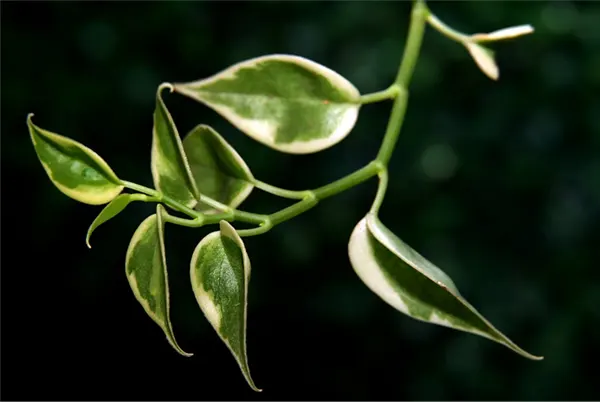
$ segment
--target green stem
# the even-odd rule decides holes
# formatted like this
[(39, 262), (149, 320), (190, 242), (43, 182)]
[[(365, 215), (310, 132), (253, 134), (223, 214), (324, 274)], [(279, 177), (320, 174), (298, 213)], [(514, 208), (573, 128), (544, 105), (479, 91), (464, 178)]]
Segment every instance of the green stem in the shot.
[(261, 181), (255, 179), (253, 182), (254, 186), (266, 192), (283, 198), (296, 199), (303, 199), (308, 197), (312, 195), (312, 192), (310, 190), (304, 191), (295, 191), (283, 189), (277, 187)]
[(441, 33), (451, 39), (460, 43), (463, 43), (470, 40), (470, 36), (465, 34), (450, 27), (444, 23), (433, 14), (430, 12), (428, 12), (427, 21), (429, 24)]
[(408, 88), (419, 54), (426, 23), (427, 17), (429, 13), (423, 1), (419, 0), (415, 3), (412, 11), (408, 37), (401, 64), (394, 84), (397, 88), (398, 94), (394, 102), (385, 135), (376, 159), (384, 166), (388, 164), (396, 144), (398, 136), (404, 120), (408, 98)]
[(379, 102), (386, 100), (394, 99), (396, 96), (398, 91), (396, 86), (393, 85), (388, 88), (384, 90), (373, 93), (368, 94), (360, 96), (360, 104), (367, 104)]
[(383, 202), (387, 188), (388, 182), (388, 175), (387, 169), (381, 170), (378, 175), (379, 177), (379, 182), (376, 197), (371, 207), (370, 212), (376, 215), (379, 213), (379, 210)]

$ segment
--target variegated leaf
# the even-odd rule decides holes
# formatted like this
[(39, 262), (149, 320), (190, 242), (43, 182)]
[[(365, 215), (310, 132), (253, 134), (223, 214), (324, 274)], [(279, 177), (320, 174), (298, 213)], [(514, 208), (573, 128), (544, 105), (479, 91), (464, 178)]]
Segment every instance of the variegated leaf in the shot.
[(162, 89), (171, 87), (167, 85), (160, 85), (156, 95), (156, 105), (154, 113), (154, 121), (151, 160), (151, 167), (155, 188), (164, 194), (191, 208), (198, 204), (199, 194), (192, 176), (190, 169), (177, 128), (161, 96)]
[(128, 248), (126, 258), (126, 272), (129, 283), (136, 298), (153, 321), (160, 326), (166, 335), (168, 341), (177, 352), (184, 356), (192, 356), (180, 348), (176, 341), (170, 320), (169, 291), (164, 242), (164, 224), (162, 216), (164, 209), (159, 203), (156, 213), (143, 221), (134, 233)]
[(295, 154), (303, 154), (317, 152), (333, 146), (347, 136), (356, 122), (360, 106), (359, 102), (360, 96), (359, 91), (345, 78), (328, 68), (305, 58), (289, 55), (270, 55), (252, 59), (236, 64), (209, 78), (193, 82), (174, 84), (175, 91), (198, 101), (210, 107), (247, 135), (264, 144), (279, 151)]
[[(200, 193), (229, 206), (236, 209), (249, 195), (254, 187), (252, 183), (254, 179), (250, 170), (242, 158), (225, 139), (209, 126), (205, 125), (198, 125), (183, 139), (183, 146), (196, 186)], [(200, 202), (195, 208), (204, 212), (215, 211), (210, 207)]]
[(119, 179), (105, 161), (96, 153), (80, 143), (68, 138), (43, 129), (35, 125), (32, 121), (33, 114), (29, 114), (27, 118), (27, 124), (36, 153), (42, 165), (53, 184), (64, 194), (80, 202), (93, 205), (106, 204), (116, 197), (124, 188)]
[(254, 383), (250, 375), (246, 351), (246, 330), (248, 285), (250, 278), (250, 262), (243, 242), (233, 227), (225, 221), (220, 221), (220, 231), (208, 234), (197, 246), (193, 254), (190, 267), (190, 274), (193, 291), (201, 309), (208, 320), (234, 356), (240, 367), (245, 378), (253, 390), (260, 391)]
[(127, 205), (133, 201), (145, 201), (151, 198), (143, 194), (121, 194), (115, 198), (107, 205), (103, 209), (90, 226), (86, 236), (86, 243), (89, 248), (92, 248), (89, 241), (92, 234), (97, 227), (111, 219), (117, 215), (125, 209)]
[(530, 359), (537, 360), (543, 359), (530, 354), (519, 347), (498, 330), (461, 296), (453, 282), (445, 273), (406, 244), (385, 227), (374, 214), (370, 213), (356, 225), (349, 242), (349, 255), (352, 266), (362, 281), (375, 293), (395, 309), (416, 319), (479, 335), (497, 342)]

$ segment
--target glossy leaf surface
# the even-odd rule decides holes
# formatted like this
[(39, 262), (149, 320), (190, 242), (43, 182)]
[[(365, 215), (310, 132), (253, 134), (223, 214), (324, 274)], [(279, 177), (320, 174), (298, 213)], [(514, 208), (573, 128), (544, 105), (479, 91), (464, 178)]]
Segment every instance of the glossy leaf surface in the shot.
[(416, 319), (479, 335), (495, 341), (530, 359), (538, 360), (542, 358), (534, 356), (521, 349), (491, 324), (461, 296), (452, 280), (441, 270), (406, 244), (385, 227), (374, 214), (369, 214), (356, 225), (349, 242), (349, 255), (352, 266), (362, 281), (375, 293), (394, 308)]
[(170, 319), (168, 278), (166, 263), (164, 241), (164, 223), (162, 218), (163, 208), (159, 203), (155, 214), (145, 219), (136, 230), (129, 244), (126, 257), (126, 275), (132, 290), (136, 298), (153, 321), (159, 325), (164, 332), (169, 342), (177, 352), (184, 356), (191, 356), (192, 354), (184, 352), (176, 342)]
[(232, 226), (225, 221), (220, 221), (220, 232), (210, 233), (198, 244), (193, 254), (190, 267), (190, 276), (193, 290), (199, 305), (208, 320), (234, 356), (240, 367), (244, 376), (251, 387), (256, 391), (262, 391), (255, 386), (250, 374), (246, 352), (247, 295), (250, 276), (250, 262), (242, 240)]
[[(200, 193), (233, 208), (239, 206), (250, 194), (253, 188), (253, 176), (245, 162), (226, 140), (213, 129), (205, 125), (198, 125), (183, 139), (183, 146), (196, 186)], [(211, 207), (199, 203), (195, 209), (203, 211), (213, 211)]]
[(145, 201), (151, 198), (143, 194), (121, 194), (115, 198), (107, 205), (102, 210), (89, 227), (86, 237), (86, 243), (89, 248), (91, 248), (90, 242), (90, 238), (95, 229), (117, 215), (125, 209), (127, 205), (133, 201)]
[(198, 101), (210, 107), (247, 135), (272, 148), (284, 152), (295, 154), (303, 154), (317, 152), (334, 145), (347, 136), (357, 120), (360, 94), (356, 88), (342, 76), (326, 67), (302, 57), (287, 55), (271, 55), (252, 59), (236, 64), (209, 78), (193, 82), (174, 85), (175, 91)]
[(161, 93), (165, 86), (161, 86), (158, 90), (156, 96), (156, 104), (154, 114), (154, 119), (151, 161), (151, 168), (155, 186), (157, 190), (191, 208), (197, 204), (199, 197), (198, 191), (193, 180), (188, 162), (184, 152), (182, 142), (175, 124), (162, 98)]
[(52, 183), (64, 194), (80, 202), (93, 205), (99, 205), (108, 203), (120, 193), (124, 187), (116, 175), (104, 160), (96, 153), (80, 143), (68, 138), (41, 128), (35, 125), (32, 121), (33, 114), (28, 114), (27, 123), (33, 144), (37, 155)]

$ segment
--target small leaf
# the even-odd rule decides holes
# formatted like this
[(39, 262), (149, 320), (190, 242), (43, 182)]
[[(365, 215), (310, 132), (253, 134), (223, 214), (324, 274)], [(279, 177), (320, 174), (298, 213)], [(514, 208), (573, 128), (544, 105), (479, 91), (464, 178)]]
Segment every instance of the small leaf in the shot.
[(234, 65), (209, 78), (193, 82), (174, 84), (175, 91), (200, 102), (213, 109), (248, 136), (278, 151), (295, 154), (313, 153), (329, 148), (346, 137), (356, 122), (359, 110), (360, 95), (358, 90), (342, 76), (326, 67), (302, 57), (287, 55), (269, 55), (248, 60)]
[(91, 246), (89, 241), (93, 232), (97, 227), (111, 219), (123, 211), (130, 202), (135, 201), (145, 201), (151, 198), (142, 194), (121, 194), (113, 199), (100, 213), (92, 223), (89, 228), (86, 237), (86, 243), (89, 249)]
[(499, 70), (496, 64), (493, 51), (481, 45), (479, 45), (473, 42), (467, 41), (465, 45), (467, 49), (481, 70), (491, 79), (496, 80), (499, 78)]
[(245, 378), (253, 390), (261, 392), (255, 385), (250, 375), (246, 352), (247, 295), (250, 276), (250, 262), (243, 242), (233, 227), (225, 221), (220, 221), (220, 231), (208, 234), (197, 246), (193, 254), (190, 267), (190, 274), (193, 291), (201, 309), (208, 320), (234, 356), (240, 367)]
[(127, 278), (136, 298), (153, 321), (159, 325), (166, 335), (168, 341), (177, 352), (184, 356), (192, 356), (192, 354), (184, 352), (176, 342), (170, 318), (168, 278), (167, 273), (164, 242), (164, 225), (162, 217), (165, 209), (159, 204), (155, 215), (146, 218), (137, 229), (130, 242), (126, 257), (126, 270)]
[(51, 181), (63, 193), (71, 198), (83, 203), (94, 205), (106, 204), (118, 195), (124, 188), (119, 179), (104, 160), (95, 152), (76, 141), (40, 128), (32, 122), (33, 113), (27, 116), (27, 122), (33, 144), (37, 155)]
[[(254, 179), (250, 170), (242, 158), (225, 139), (209, 126), (203, 125), (198, 125), (184, 138), (183, 145), (195, 183), (200, 193), (229, 206), (236, 209), (249, 195), (254, 187), (252, 183)], [(215, 210), (200, 202), (195, 208), (204, 212)]]
[(416, 319), (482, 336), (495, 341), (530, 359), (539, 360), (543, 358), (529, 354), (519, 347), (498, 330), (461, 296), (451, 279), (441, 270), (403, 242), (381, 223), (376, 215), (370, 213), (359, 222), (352, 233), (349, 244), (349, 253), (351, 264), (362, 281), (375, 293), (387, 303), (403, 313)]
[(154, 115), (153, 140), (152, 142), (151, 165), (154, 184), (157, 190), (191, 208), (198, 204), (199, 194), (194, 182), (178, 131), (172, 118), (162, 99), (161, 94), (162, 89), (171, 86), (163, 84), (159, 88), (156, 95), (156, 105)]
[(499, 40), (508, 39), (532, 33), (534, 32), (534, 28), (528, 24), (526, 25), (521, 25), (502, 29), (485, 34), (475, 34), (470, 37), (473, 41), (492, 41)]

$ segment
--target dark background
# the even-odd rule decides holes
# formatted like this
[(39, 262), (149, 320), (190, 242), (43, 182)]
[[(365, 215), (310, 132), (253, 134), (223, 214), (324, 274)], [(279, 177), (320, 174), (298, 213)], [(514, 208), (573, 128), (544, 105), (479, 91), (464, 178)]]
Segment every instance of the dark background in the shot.
[[(2, 2), (2, 399), (10, 399), (516, 399), (597, 399), (600, 395), (595, 371), (600, 351), (600, 284), (597, 276), (600, 205), (600, 3), (559, 1), (431, 2), (431, 9), (444, 21), (463, 32), (484, 32), (530, 22), (536, 34), (494, 45), (502, 77), (495, 83), (479, 71), (464, 48), (428, 28), (412, 85), (407, 118), (390, 167), (390, 187), (380, 216), (384, 224), (451, 275), (464, 296), (517, 344), (546, 360), (534, 363), (484, 338), (412, 320), (378, 299), (360, 281), (348, 263), (347, 242), (354, 226), (369, 208), (376, 189), (375, 179), (327, 200), (305, 214), (245, 242), (253, 264), (248, 321), (248, 351), (252, 374), (263, 394), (251, 392), (232, 357), (201, 314), (188, 283), (188, 261), (197, 242), (213, 228), (197, 230), (168, 226), (166, 233), (172, 300), (172, 318), (178, 342), (196, 356), (184, 359), (172, 349), (132, 295), (124, 273), (125, 250), (136, 226), (154, 210), (152, 205), (136, 204), (94, 233), (91, 251), (84, 244), (86, 229), (101, 208), (80, 204), (60, 193), (50, 182), (35, 155), (26, 126), (26, 114), (34, 111), (36, 125), (78, 140), (99, 153), (121, 178), (150, 186), (150, 145), (155, 91), (160, 82), (202, 79), (244, 59), (274, 53), (302, 55), (338, 71), (365, 93), (384, 89), (393, 81), (403, 49), (411, 3), (405, 2)], [(316, 188), (361, 167), (375, 155), (386, 125), (390, 103), (364, 106), (353, 133), (337, 146), (316, 154), (300, 156), (280, 154), (247, 138), (212, 111), (181, 96), (167, 95), (165, 99), (182, 134), (200, 122), (214, 126), (239, 151), (259, 179), (291, 189)], [(242, 209), (267, 214), (289, 204), (255, 190)]]

